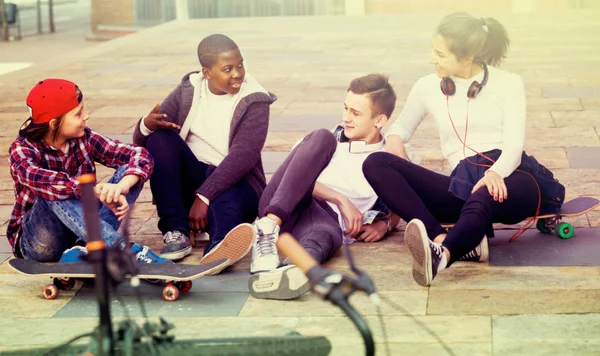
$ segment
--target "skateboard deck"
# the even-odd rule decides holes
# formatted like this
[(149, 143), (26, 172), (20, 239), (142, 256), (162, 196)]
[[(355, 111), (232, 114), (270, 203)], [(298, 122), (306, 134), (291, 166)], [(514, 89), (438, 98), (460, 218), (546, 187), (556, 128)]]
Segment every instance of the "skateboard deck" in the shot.
[[(560, 238), (567, 239), (574, 235), (574, 229), (572, 225), (561, 221), (563, 217), (576, 217), (592, 211), (600, 206), (600, 200), (590, 197), (577, 197), (563, 204), (558, 214), (546, 214), (537, 216), (538, 221), (536, 226), (538, 230), (544, 233), (551, 233), (553, 230)], [(454, 226), (454, 223), (442, 223), (443, 228), (450, 228)]]
[[(163, 298), (168, 301), (175, 301), (179, 296), (180, 292), (184, 293), (190, 290), (192, 285), (191, 280), (205, 276), (222, 269), (222, 265), (228, 261), (227, 259), (222, 259), (211, 263), (200, 265), (172, 264), (139, 264), (137, 277), (143, 279), (158, 280), (162, 280), (168, 283), (163, 290)], [(58, 294), (58, 289), (63, 289), (67, 290), (72, 288), (74, 284), (74, 279), (95, 278), (94, 265), (86, 262), (76, 263), (42, 263), (35, 261), (20, 259), (11, 259), (7, 262), (11, 268), (22, 274), (30, 276), (47, 276), (55, 279), (53, 283), (46, 285), (43, 289), (43, 294), (46, 299), (55, 299)]]

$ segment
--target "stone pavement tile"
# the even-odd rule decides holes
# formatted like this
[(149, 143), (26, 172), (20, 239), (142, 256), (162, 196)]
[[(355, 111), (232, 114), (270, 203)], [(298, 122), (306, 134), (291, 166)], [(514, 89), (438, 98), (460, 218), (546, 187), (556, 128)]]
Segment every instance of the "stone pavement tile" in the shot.
[(12, 257), (12, 253), (0, 253), (0, 264), (6, 261), (11, 257)]
[[(169, 317), (169, 321), (175, 325), (175, 329), (170, 331), (170, 334), (175, 336), (175, 340), (188, 340), (239, 337), (250, 337), (283, 336), (293, 332), (298, 323), (298, 318), (270, 318), (252, 317), (246, 318), (224, 317)], [(56, 346), (69, 339), (85, 332), (92, 332), (98, 323), (98, 318), (68, 318), (46, 319), (32, 319), (4, 318), (0, 321), (0, 331), (4, 337), (0, 342), (0, 352), (4, 349), (16, 350), (18, 346), (27, 345), (27, 347), (44, 346)], [(76, 342), (85, 344), (89, 343), (89, 338)], [(123, 318), (114, 318), (112, 323), (116, 323)], [(158, 318), (150, 318), (150, 322), (158, 322)], [(44, 329), (38, 326), (44, 324)]]
[(526, 104), (528, 110), (584, 110), (582, 104), (578, 98), (528, 98)]
[(562, 289), (528, 290), (504, 290), (484, 289), (462, 290), (431, 290), (429, 295), (427, 315), (500, 315), (523, 314), (556, 313), (600, 313), (600, 305), (597, 300), (600, 296), (600, 291), (588, 289), (582, 290), (567, 290)]
[[(492, 331), (490, 317), (472, 316), (441, 317), (437, 316), (392, 316), (384, 315), (383, 319), (387, 336), (387, 341), (392, 350), (404, 350), (400, 353), (392, 353), (392, 355), (435, 355), (446, 354), (443, 350), (448, 347), (460, 355), (470, 355), (469, 351), (474, 350), (476, 355), (491, 355)], [(346, 346), (355, 345), (354, 352), (347, 355), (364, 355), (362, 338), (356, 328), (347, 317), (301, 317), (297, 331), (304, 335), (325, 336), (329, 339), (333, 347), (333, 354), (342, 356), (341, 350), (347, 350)], [(373, 334), (375, 343), (381, 343), (385, 341), (380, 320), (375, 316), (370, 316), (365, 318)], [(378, 348), (377, 354), (385, 355), (385, 346)], [(414, 352), (405, 352), (409, 350)]]
[(559, 180), (566, 188), (566, 200), (569, 200), (579, 196), (588, 196), (595, 197), (600, 199), (600, 184), (598, 184), (598, 178), (600, 175), (600, 170), (596, 169), (557, 169), (553, 171), (555, 178)]
[[(135, 235), (146, 222), (149, 219), (138, 219), (132, 218), (129, 223), (129, 234), (131, 235)], [(118, 231), (122, 232), (124, 227), (123, 223)]]
[[(98, 323), (98, 318), (92, 318), (52, 319), (37, 316), (34, 318), (24, 318), (20, 316), (10, 316), (4, 315), (0, 320), (0, 332), (3, 336), (0, 340), (0, 348), (12, 348), (16, 346), (25, 346), (34, 347), (40, 345), (57, 346), (75, 336), (87, 332), (92, 332)], [(89, 339), (85, 339), (80, 342), (89, 343)]]
[[(153, 291), (145, 290), (142, 296), (147, 314), (152, 317), (165, 315), (170, 317), (181, 316), (236, 316), (248, 298), (248, 293), (209, 293), (192, 291), (180, 295), (179, 299), (173, 302), (166, 302), (162, 297), (163, 285), (148, 286)], [(84, 287), (80, 292), (53, 317), (55, 318), (90, 317), (97, 316), (98, 309), (95, 292), (91, 287)], [(134, 294), (129, 289), (129, 293), (119, 293), (120, 299), (115, 296), (111, 299), (111, 312), (116, 317), (125, 317), (124, 308), (127, 308), (127, 313), (133, 317), (141, 317), (142, 313)]]
[(320, 128), (332, 129), (341, 122), (341, 114), (335, 115), (308, 114), (306, 115), (288, 115), (284, 116), (278, 115), (271, 115), (269, 122), (269, 132), (310, 132)]
[(152, 110), (152, 106), (142, 105), (120, 105), (116, 106), (104, 105), (96, 107), (95, 105), (91, 104), (90, 111), (91, 109), (90, 116), (95, 120), (120, 119), (125, 118), (129, 119), (132, 118), (138, 120), (142, 117), (147, 114)]
[[(344, 314), (341, 310), (333, 306), (328, 302), (324, 301), (311, 292), (310, 292), (293, 301), (280, 301), (260, 299), (249, 297), (239, 316), (337, 316)], [(395, 304), (402, 306), (404, 310), (393, 307), (384, 302), (380, 305), (383, 315), (424, 315), (427, 303), (427, 290), (423, 289), (419, 291), (395, 291), (391, 292), (385, 291), (379, 293), (382, 297), (390, 300)], [(350, 299), (350, 303), (352, 303), (362, 315), (377, 315), (377, 307), (371, 304), (367, 296), (363, 294), (355, 294)]]
[(142, 76), (135, 79), (129, 80), (123, 83), (122, 86), (135, 86), (139, 85), (152, 86), (162, 86), (173, 87), (181, 83), (181, 78), (173, 77), (156, 77)]
[(240, 337), (283, 336), (293, 332), (298, 325), (299, 319), (292, 317), (186, 317), (174, 317), (169, 319), (175, 324), (176, 328), (173, 330), (177, 340), (194, 339)]
[(131, 218), (136, 219), (143, 219), (147, 221), (149, 219), (156, 213), (156, 206), (151, 203), (138, 203), (133, 206), (133, 211), (131, 214)]
[(585, 110), (600, 110), (600, 98), (581, 98), (580, 100), (582, 105)]
[(132, 144), (133, 142), (133, 138), (131, 134), (107, 134), (105, 135), (114, 140), (117, 140), (124, 143)]
[(578, 87), (566, 86), (564, 87), (549, 87), (543, 88), (543, 97), (548, 98), (592, 98), (600, 96), (600, 87), (594, 86), (582, 87)]
[(526, 152), (529, 155), (533, 156), (542, 164), (547, 168), (552, 170), (560, 168), (570, 168), (569, 162), (565, 148), (561, 147), (551, 147), (543, 148), (527, 147)]
[(42, 288), (47, 284), (51, 283), (51, 278), (37, 278), (14, 274), (6, 274), (2, 273), (0, 276), (0, 312), (3, 317), (37, 318), (42, 317), (49, 318), (53, 316), (69, 302), (76, 292), (77, 287), (69, 291), (59, 291), (58, 297), (53, 300), (47, 300), (42, 297)]
[(596, 228), (600, 227), (600, 211), (596, 210), (592, 211), (587, 214), (588, 220), (590, 224), (591, 227)]
[[(510, 230), (497, 231), (495, 238), (490, 240), (490, 265), (495, 266), (599, 266), (600, 262), (598, 258), (600, 254), (600, 228), (575, 228), (575, 233), (573, 237), (567, 240), (559, 238), (554, 234), (544, 234), (534, 229), (530, 229), (521, 235), (518, 242), (508, 242), (514, 232)], [(589, 224), (584, 214), (585, 223)], [(563, 220), (570, 222), (568, 218)]]
[(7, 236), (4, 236), (0, 235), (0, 253), (12, 253), (12, 248), (9, 243), (6, 237)]
[(114, 64), (116, 65), (111, 65), (95, 66), (88, 70), (88, 72), (106, 74), (122, 73), (129, 74), (133, 72), (142, 72), (146, 74), (155, 72), (158, 69), (162, 67), (162, 65), (144, 64)]
[[(555, 127), (560, 128), (583, 127), (592, 127), (600, 122), (600, 110), (591, 110), (587, 109), (582, 111), (552, 111), (551, 113), (552, 117)], [(563, 129), (563, 133), (564, 132), (568, 133), (569, 131)]]
[[(263, 166), (265, 173), (275, 173), (275, 172), (283, 162), (289, 153), (289, 151), (282, 152), (262, 152), (262, 158)], [(1, 200), (1, 193), (0, 195), (0, 202)]]
[(588, 127), (571, 127), (567, 130), (564, 128), (527, 128), (527, 138), (525, 146), (526, 149), (533, 148), (560, 147), (583, 146), (587, 147), (592, 146), (600, 146), (600, 139), (596, 133)]
[(287, 152), (291, 151), (292, 147), (305, 136), (311, 132), (269, 132), (264, 146), (262, 151), (265, 152)]
[(532, 315), (498, 316), (492, 317), (493, 352), (494, 356), (523, 356), (560, 355), (579, 355), (586, 356), (597, 355), (600, 348), (600, 337), (598, 333), (600, 326), (600, 315), (596, 314), (582, 315), (578, 314), (570, 315), (551, 315)]
[(532, 291), (557, 290), (561, 289), (570, 290), (600, 290), (600, 281), (597, 277), (600, 272), (600, 267), (582, 267), (576, 266), (554, 267), (486, 267), (478, 269), (455, 268), (453, 266), (439, 274), (434, 280), (429, 291), (450, 291), (473, 290)]
[[(457, 343), (459, 342), (447, 343), (415, 343), (408, 342), (404, 343), (375, 343), (375, 350), (377, 355), (408, 355), (431, 356), (447, 355), (464, 356), (492, 356), (491, 342), (475, 343), (471, 342)], [(329, 356), (337, 356), (360, 355), (365, 354), (362, 347), (354, 344), (348, 345), (348, 341), (342, 341), (335, 343)], [(360, 335), (356, 335), (356, 339), (360, 338)], [(385, 352), (389, 349), (389, 354)]]
[[(568, 147), (566, 148), (569, 159), (570, 165), (572, 168), (581, 169), (591, 168), (596, 169), (600, 169), (600, 146), (596, 147)], [(597, 119), (600, 120), (600, 117)]]

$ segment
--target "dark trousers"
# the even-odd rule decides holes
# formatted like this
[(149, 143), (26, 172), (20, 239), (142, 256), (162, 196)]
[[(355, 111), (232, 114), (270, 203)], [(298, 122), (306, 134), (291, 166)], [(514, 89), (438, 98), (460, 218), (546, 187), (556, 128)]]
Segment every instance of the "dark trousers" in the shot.
[[(146, 147), (154, 159), (154, 170), (150, 180), (151, 189), (157, 208), (159, 219), (158, 228), (164, 234), (169, 231), (177, 230), (189, 236), (190, 231), (189, 212), (196, 198), (196, 191), (215, 168), (198, 160), (189, 147), (174, 130), (153, 132), (148, 139)], [(253, 188), (244, 179), (222, 193), (209, 203), (208, 218), (208, 232), (211, 240), (204, 250), (206, 254), (221, 241), (231, 229), (244, 222), (251, 223), (255, 220), (258, 212), (258, 198)]]
[(342, 232), (338, 222), (337, 215), (323, 199), (313, 197), (312, 194), (317, 178), (329, 163), (337, 147), (337, 142), (332, 133), (324, 129), (313, 132), (305, 137), (303, 141), (291, 152), (269, 182), (260, 200), (260, 216), (262, 217), (270, 213), (279, 217), (283, 221), (281, 232), (291, 233), (315, 260), (323, 262), (330, 258), (342, 245)]
[(407, 222), (415, 218), (421, 220), (426, 227), (429, 238), (433, 239), (446, 231), (439, 222), (456, 223), (448, 233), (443, 245), (450, 251), (452, 263), (476, 247), (481, 241), (486, 232), (493, 223), (515, 224), (535, 214), (538, 203), (538, 188), (532, 177), (520, 172), (515, 172), (504, 180), (507, 188), (508, 199), (501, 203), (494, 200), (486, 187), (480, 188), (465, 201), (449, 193), (450, 177), (434, 172), (391, 154), (383, 152), (370, 154), (363, 165), (363, 173), (377, 194), (392, 211)]

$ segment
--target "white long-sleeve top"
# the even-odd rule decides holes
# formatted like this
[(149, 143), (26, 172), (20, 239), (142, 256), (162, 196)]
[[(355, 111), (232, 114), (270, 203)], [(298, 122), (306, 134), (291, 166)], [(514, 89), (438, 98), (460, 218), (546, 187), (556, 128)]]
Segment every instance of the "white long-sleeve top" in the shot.
[[(518, 75), (493, 67), (489, 67), (489, 81), (476, 98), (468, 102), (467, 91), (472, 82), (476, 79), (480, 84), (484, 75), (483, 71), (470, 79), (451, 77), (456, 85), (456, 93), (448, 98), (448, 105), (445, 96), (440, 89), (440, 78), (433, 74), (420, 78), (411, 90), (402, 112), (386, 133), (386, 138), (392, 135), (399, 135), (404, 143), (408, 142), (426, 114), (434, 119), (438, 127), (442, 152), (453, 170), (463, 158), (476, 154), (469, 147), (481, 153), (494, 149), (502, 149), (501, 157), (489, 168), (504, 178), (510, 175), (520, 165), (522, 153), (524, 148), (526, 111), (525, 92), (523, 81)], [(468, 109), (468, 131), (466, 137), (467, 148), (463, 151), (463, 145), (460, 140), (464, 140)], [(453, 122), (460, 139), (455, 132), (448, 114), (448, 107)]]

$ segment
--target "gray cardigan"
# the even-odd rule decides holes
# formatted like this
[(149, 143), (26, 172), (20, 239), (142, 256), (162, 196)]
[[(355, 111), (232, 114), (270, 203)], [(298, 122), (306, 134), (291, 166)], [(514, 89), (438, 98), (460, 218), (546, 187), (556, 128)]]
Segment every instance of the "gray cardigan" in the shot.
[[(256, 92), (243, 97), (236, 106), (231, 123), (228, 154), (221, 163), (196, 191), (211, 201), (244, 178), (253, 187), (259, 199), (266, 185), (266, 181), (261, 158), (261, 152), (266, 140), (268, 128), (270, 109), (270, 105), (278, 99), (271, 93)], [(175, 88), (162, 103), (159, 112), (167, 115), (165, 121), (173, 122), (182, 128), (191, 108), (194, 96), (194, 87), (191, 83), (189, 77), (197, 72), (191, 72), (184, 76), (180, 85)], [(148, 136), (143, 135), (140, 130), (140, 120), (137, 124), (133, 134), (133, 143), (145, 147)]]

